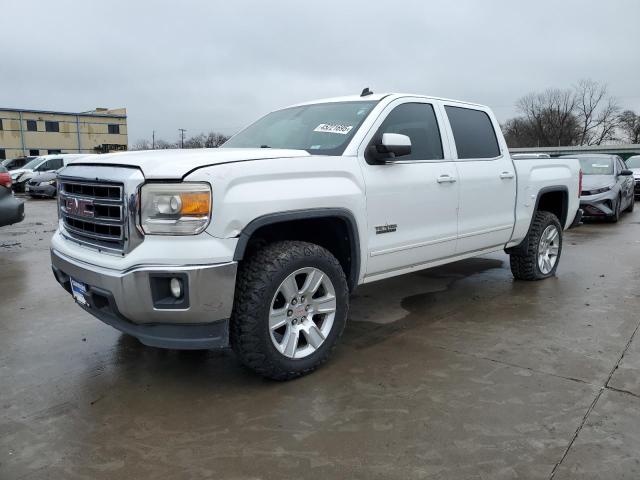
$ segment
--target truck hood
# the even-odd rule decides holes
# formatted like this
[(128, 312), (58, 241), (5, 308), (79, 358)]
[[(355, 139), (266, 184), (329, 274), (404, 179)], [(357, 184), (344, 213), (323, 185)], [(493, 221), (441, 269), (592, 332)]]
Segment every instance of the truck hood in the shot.
[(195, 169), (207, 166), (234, 162), (280, 158), (309, 157), (309, 153), (304, 150), (298, 150), (258, 148), (253, 149), (245, 148), (211, 148), (207, 149), (176, 149), (124, 152), (92, 156), (72, 161), (68, 165), (101, 165), (134, 167), (139, 168), (147, 179), (181, 179), (187, 174)]
[(633, 175), (635, 179), (639, 179), (640, 177), (640, 168), (631, 168), (633, 169), (629, 169), (633, 172)]
[(612, 185), (616, 183), (616, 178), (612, 175), (583, 175), (583, 190), (593, 190), (604, 187)]

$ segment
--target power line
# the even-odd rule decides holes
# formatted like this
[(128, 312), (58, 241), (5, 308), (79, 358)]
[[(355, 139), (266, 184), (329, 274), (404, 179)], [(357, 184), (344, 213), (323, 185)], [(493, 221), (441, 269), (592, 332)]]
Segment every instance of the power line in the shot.
[(180, 131), (181, 139), (181, 148), (184, 148), (184, 134), (186, 131), (186, 129), (181, 128), (177, 129)]

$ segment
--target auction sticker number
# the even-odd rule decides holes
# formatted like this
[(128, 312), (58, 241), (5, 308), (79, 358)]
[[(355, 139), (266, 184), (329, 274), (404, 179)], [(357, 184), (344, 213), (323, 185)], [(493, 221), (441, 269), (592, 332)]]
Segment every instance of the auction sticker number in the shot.
[(333, 133), (345, 135), (349, 133), (354, 126), (349, 125), (339, 124), (326, 124), (324, 123), (317, 126), (314, 130), (314, 132), (318, 132)]

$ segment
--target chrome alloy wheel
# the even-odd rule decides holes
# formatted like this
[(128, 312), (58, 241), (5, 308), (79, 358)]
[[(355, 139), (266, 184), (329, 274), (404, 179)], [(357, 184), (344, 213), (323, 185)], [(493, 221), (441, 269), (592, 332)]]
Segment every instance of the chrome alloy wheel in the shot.
[(336, 296), (334, 287), (328, 275), (314, 267), (306, 267), (293, 272), (280, 284), (274, 296), (270, 307), (269, 324), (270, 337), (276, 349), (286, 357), (294, 359), (304, 358), (313, 353), (321, 346), (331, 331), (336, 313)]
[(538, 267), (542, 274), (547, 275), (553, 270), (558, 258), (560, 242), (560, 236), (557, 227), (554, 225), (549, 225), (543, 232), (541, 236), (538, 248)]

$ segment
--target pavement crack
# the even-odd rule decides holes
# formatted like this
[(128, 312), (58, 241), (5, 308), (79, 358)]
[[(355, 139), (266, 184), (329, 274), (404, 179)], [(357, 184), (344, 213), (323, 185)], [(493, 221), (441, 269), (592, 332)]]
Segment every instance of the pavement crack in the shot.
[(608, 377), (605, 383), (604, 387), (607, 388), (616, 389), (608, 385), (613, 376), (615, 372), (619, 367), (620, 364), (634, 339), (636, 334), (640, 328), (640, 320), (636, 326), (628, 341), (620, 355), (617, 361), (610, 372)]
[(550, 376), (598, 388), (602, 388), (602, 387), (578, 378), (573, 377), (569, 377), (554, 373), (542, 370), (538, 370), (533, 368), (524, 366), (517, 364), (504, 361), (471, 353), (449, 348), (441, 345), (436, 345), (434, 347), (454, 353), (475, 358), (476, 359), (488, 361), (510, 367), (529, 371), (533, 373)]
[(616, 370), (618, 369), (621, 362), (634, 339), (636, 334), (640, 328), (640, 322), (638, 322), (628, 341), (610, 372), (603, 386), (601, 387), (593, 401), (587, 410), (581, 422), (564, 452), (560, 460), (555, 464), (550, 476), (549, 480), (553, 479), (558, 469), (568, 454), (572, 447), (580, 432), (584, 426), (588, 418), (604, 391), (607, 390), (617, 391), (623, 393), (629, 394), (637, 398), (640, 398), (637, 394), (624, 390), (618, 389), (609, 385), (610, 382)]
[(605, 388), (601, 388), (587, 410), (574, 434), (572, 438), (559, 461), (555, 464), (550, 475), (549, 480), (553, 479), (558, 469), (568, 454), (578, 436), (580, 432), (584, 426), (591, 412), (595, 406), (602, 394)]
[(639, 395), (635, 393), (624, 389), (620, 389), (615, 387), (609, 386), (607, 386), (607, 389), (615, 392), (627, 394), (640, 399), (640, 395)]

